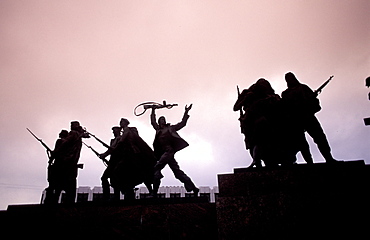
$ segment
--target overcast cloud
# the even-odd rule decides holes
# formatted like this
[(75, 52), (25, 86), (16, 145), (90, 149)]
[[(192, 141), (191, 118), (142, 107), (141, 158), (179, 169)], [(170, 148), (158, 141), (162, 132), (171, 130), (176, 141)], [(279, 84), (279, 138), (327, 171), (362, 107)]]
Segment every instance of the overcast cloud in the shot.
[[(39, 202), (42, 190), (47, 186), (46, 175), (47, 159), (44, 149), (24, 128), (29, 128), (52, 148), (61, 129), (69, 129), (70, 120), (79, 120), (83, 126), (106, 142), (112, 137), (111, 127), (118, 124), (121, 117), (127, 117), (151, 147), (155, 132), (150, 125), (148, 113), (140, 117), (133, 116), (133, 108), (141, 102), (150, 101), (178, 103), (178, 107), (168, 110), (158, 110), (158, 114), (165, 115), (171, 124), (180, 121), (186, 104), (193, 103), (188, 125), (178, 133), (191, 145), (175, 155), (179, 164), (198, 186), (217, 186), (217, 174), (231, 172), (236, 167), (249, 166), (251, 159), (245, 149), (239, 128), (238, 115), (232, 108), (237, 96), (236, 85), (246, 89), (260, 77), (268, 79), (278, 95), (285, 89), (284, 73), (293, 71), (299, 80), (316, 89), (331, 75), (335, 76), (319, 97), (323, 110), (317, 114), (328, 137), (335, 158), (346, 160), (364, 159), (368, 164), (370, 160), (369, 142), (369, 129), (363, 125), (363, 118), (370, 115), (370, 106), (364, 81), (370, 74), (370, 2), (366, 0), (322, 0), (299, 1), (294, 0), (238, 1), (192, 0), (176, 1), (28, 1), (2, 0), (0, 4), (0, 112), (0, 210), (11, 204)], [(79, 161), (85, 163), (85, 168), (79, 172), (78, 186), (99, 186), (104, 165), (90, 150), (84, 147)], [(180, 185), (170, 170), (165, 169), (163, 185)], [(324, 161), (314, 144), (310, 141), (315, 163)], [(85, 141), (101, 152), (106, 149), (92, 138)]]

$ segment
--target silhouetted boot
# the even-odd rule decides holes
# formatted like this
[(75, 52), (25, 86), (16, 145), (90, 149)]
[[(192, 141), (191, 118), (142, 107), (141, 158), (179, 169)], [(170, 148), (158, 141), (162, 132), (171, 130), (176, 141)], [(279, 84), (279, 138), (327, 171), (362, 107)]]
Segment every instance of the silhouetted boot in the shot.
[(322, 155), (326, 161), (326, 163), (330, 164), (334, 164), (336, 163), (343, 162), (335, 159), (334, 159), (330, 151), (324, 150), (326, 151), (322, 151), (319, 147), (319, 149)]
[(52, 204), (57, 203), (56, 198), (54, 192), (54, 190), (50, 188), (46, 188), (45, 190), (46, 194), (45, 195), (44, 204)]
[(327, 158), (329, 159), (325, 158), (326, 162), (326, 163), (331, 164), (333, 164), (343, 162), (341, 160), (337, 160), (333, 158)]
[(135, 193), (134, 189), (129, 189), (125, 191), (124, 192), (124, 199), (127, 200), (135, 200)]
[(159, 179), (154, 179), (153, 183), (153, 187), (152, 194), (150, 194), (154, 197), (152, 198), (157, 198), (157, 194), (159, 189), (160, 183), (161, 185), (161, 180)]
[(256, 168), (261, 168), (262, 166), (261, 158), (260, 157), (259, 150), (258, 146), (255, 146), (250, 149), (250, 154), (253, 160), (251, 164), (246, 168), (254, 168), (252, 167), (256, 166)]
[(261, 160), (255, 160), (253, 159), (252, 163), (246, 168), (250, 169), (248, 168), (254, 168), (252, 167), (256, 166), (256, 168), (262, 168), (262, 165)]
[(102, 179), (102, 184), (103, 196), (103, 200), (105, 201), (109, 201), (110, 199), (110, 186), (108, 180), (103, 181)]
[(120, 199), (120, 191), (117, 187), (112, 189), (114, 189), (113, 201), (119, 201)]
[(313, 162), (313, 159), (311, 155), (312, 154), (307, 155), (306, 156), (302, 150), (301, 153), (303, 157), (303, 158), (306, 162), (307, 164), (311, 165), (315, 162)]
[(199, 188), (194, 187), (196, 188), (194, 189), (193, 190), (194, 196), (197, 197), (198, 197), (199, 192)]
[(144, 182), (145, 186), (146, 186), (148, 191), (151, 196), (153, 192), (153, 188), (151, 183), (149, 182)]

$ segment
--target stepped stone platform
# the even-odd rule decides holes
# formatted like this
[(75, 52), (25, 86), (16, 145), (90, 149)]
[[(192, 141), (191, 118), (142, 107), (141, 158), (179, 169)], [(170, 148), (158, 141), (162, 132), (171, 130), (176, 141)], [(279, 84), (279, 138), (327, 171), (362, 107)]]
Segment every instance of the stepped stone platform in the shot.
[(10, 205), (3, 217), (7, 219), (4, 223), (6, 228), (5, 231), (15, 239), (36, 237), (44, 239), (48, 238), (65, 239), (200, 239), (217, 239), (216, 214), (214, 203), (209, 203), (207, 198), (184, 198), (180, 199), (142, 199), (131, 201), (124, 201), (105, 203), (88, 202), (84, 203), (77, 203), (69, 205), (63, 204), (59, 204), (54, 206), (38, 205)]
[(34, 237), (40, 239), (171, 239), (291, 239), (305, 238), (328, 239), (340, 238), (361, 239), (368, 234), (370, 210), (370, 165), (365, 165), (364, 161), (349, 161), (335, 164), (320, 163), (311, 165), (301, 164), (288, 167), (253, 169), (240, 168), (231, 173), (218, 175), (219, 193), (215, 203), (210, 203), (208, 198), (197, 197), (188, 198), (139, 199), (133, 201), (103, 202), (85, 202), (68, 205), (60, 204), (52, 206), (40, 205), (9, 205), (7, 211), (0, 212), (0, 228), (4, 236), (10, 236), (15, 239)]
[(9, 206), (7, 210), (7, 229), (9, 235), (18, 239), (25, 237), (29, 238), (33, 237), (65, 239), (201, 239), (217, 239), (216, 214), (215, 203), (209, 203), (207, 198), (183, 198), (181, 199), (142, 199), (131, 201), (123, 201), (108, 203), (97, 203), (93, 202), (77, 203), (69, 205), (63, 204), (59, 204), (54, 206), (38, 205), (19, 205)]
[(216, 203), (219, 239), (266, 239), (270, 238), (279, 239), (307, 238), (312, 237), (321, 239), (338, 237), (343, 238), (348, 237), (352, 239), (361, 238), (366, 235), (370, 224), (369, 217), (370, 191), (370, 168), (362, 161), (351, 161), (332, 164), (320, 163), (311, 165), (301, 164), (292, 166), (267, 169), (234, 169), (234, 174), (224, 174), (218, 175), (219, 187), (219, 197)]

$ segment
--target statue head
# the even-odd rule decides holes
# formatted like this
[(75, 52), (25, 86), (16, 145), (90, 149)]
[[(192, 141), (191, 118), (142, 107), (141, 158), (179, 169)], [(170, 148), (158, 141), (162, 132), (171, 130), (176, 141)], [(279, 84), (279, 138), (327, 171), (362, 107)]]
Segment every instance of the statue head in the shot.
[(122, 128), (126, 127), (130, 124), (129, 120), (125, 119), (126, 118), (121, 118), (120, 123), (120, 127)]
[(159, 117), (158, 122), (160, 128), (162, 128), (167, 125), (166, 120), (164, 116), (160, 116), (162, 117)]
[(295, 76), (292, 72), (289, 72), (285, 74), (285, 79), (287, 83), (288, 88), (297, 86), (299, 83), (298, 79)]
[(120, 135), (121, 131), (121, 127), (119, 126), (114, 126), (113, 128), (112, 126), (113, 135), (116, 137)]

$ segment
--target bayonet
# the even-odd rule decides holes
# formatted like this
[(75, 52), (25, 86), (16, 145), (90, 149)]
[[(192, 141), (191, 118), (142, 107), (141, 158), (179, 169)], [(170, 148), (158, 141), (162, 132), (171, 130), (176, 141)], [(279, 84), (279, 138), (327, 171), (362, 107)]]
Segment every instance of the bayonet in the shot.
[(109, 161), (104, 158), (101, 158), (99, 153), (92, 147), (88, 145), (84, 142), (82, 142), (85, 146), (92, 150), (103, 162), (107, 167), (108, 162)]
[(100, 139), (96, 137), (96, 136), (89, 132), (86, 132), (93, 137), (105, 147), (109, 149), (111, 149), (111, 147)]
[(45, 149), (46, 149), (49, 160), (51, 160), (51, 154), (52, 150), (42, 141), (43, 140), (39, 138), (28, 128), (26, 128), (35, 139), (40, 142)]

